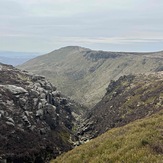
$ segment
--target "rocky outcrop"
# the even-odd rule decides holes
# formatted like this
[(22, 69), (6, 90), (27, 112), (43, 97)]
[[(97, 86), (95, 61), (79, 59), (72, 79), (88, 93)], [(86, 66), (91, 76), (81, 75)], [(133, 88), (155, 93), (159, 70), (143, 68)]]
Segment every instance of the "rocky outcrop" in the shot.
[(86, 51), (84, 55), (85, 58), (89, 60), (91, 60), (95, 62), (97, 62), (99, 60), (104, 59), (104, 60), (112, 58), (116, 58), (122, 56), (122, 54), (117, 52), (118, 53), (112, 52), (100, 51), (96, 51), (88, 50), (90, 51)]
[[(72, 131), (74, 120), (75, 120), (72, 114), (72, 111), (74, 113), (78, 106), (71, 101), (60, 93), (55, 87), (42, 76), (34, 75), (27, 72), (23, 72), (11, 66), (1, 64), (0, 67), (0, 132), (0, 162), (12, 162), (16, 163), (21, 162), (39, 162), (39, 163), (48, 161), (52, 157), (54, 157), (65, 151), (72, 149), (72, 141), (74, 137)], [(75, 113), (78, 115), (78, 112)]]

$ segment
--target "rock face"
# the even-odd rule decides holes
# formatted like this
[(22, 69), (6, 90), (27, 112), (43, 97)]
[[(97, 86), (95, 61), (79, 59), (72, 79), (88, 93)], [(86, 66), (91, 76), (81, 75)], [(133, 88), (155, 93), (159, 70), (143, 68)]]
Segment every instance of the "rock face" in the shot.
[(72, 102), (61, 94), (55, 87), (42, 76), (35, 75), (23, 72), (11, 66), (0, 64), (0, 131), (0, 162), (12, 162), (16, 163), (21, 162), (39, 162), (39, 163), (48, 161), (52, 157), (54, 157), (63, 152), (72, 149), (72, 141), (69, 137), (74, 138), (72, 131), (73, 125), (75, 119), (72, 115), (72, 109), (74, 113), (75, 108), (76, 109), (73, 102)]
[(136, 76), (132, 75), (124, 76), (120, 77), (117, 81), (111, 81), (107, 89), (107, 92), (101, 101), (91, 110), (86, 114), (82, 124), (79, 128), (78, 134), (81, 142), (83, 142), (102, 134), (103, 133), (112, 128), (122, 126), (131, 122), (137, 119), (143, 118), (159, 111), (163, 109), (163, 73), (162, 72), (158, 73), (137, 75)]

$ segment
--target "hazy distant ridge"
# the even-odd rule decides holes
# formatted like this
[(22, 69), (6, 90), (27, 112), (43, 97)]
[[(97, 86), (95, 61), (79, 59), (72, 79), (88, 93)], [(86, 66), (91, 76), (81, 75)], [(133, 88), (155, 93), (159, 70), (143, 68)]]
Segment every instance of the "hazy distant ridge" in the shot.
[(0, 62), (7, 64), (14, 65), (14, 66), (22, 64), (27, 61), (33, 58), (34, 58), (39, 55), (39, 53), (35, 53), (31, 52), (27, 53), (29, 52), (20, 52), (4, 51), (0, 51)]

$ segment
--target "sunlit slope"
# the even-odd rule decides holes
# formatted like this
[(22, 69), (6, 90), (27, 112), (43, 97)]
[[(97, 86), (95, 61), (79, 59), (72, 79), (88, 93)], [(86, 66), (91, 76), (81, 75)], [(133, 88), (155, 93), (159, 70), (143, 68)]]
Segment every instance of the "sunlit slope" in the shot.
[(27, 62), (18, 68), (24, 69), (38, 74), (44, 75), (66, 95), (70, 96), (74, 99), (81, 103), (88, 106), (92, 106), (98, 102), (105, 93), (109, 82), (113, 79), (113, 80), (118, 79), (121, 75), (140, 73), (159, 71), (163, 69), (163, 52), (151, 53), (136, 53), (114, 52), (95, 51), (88, 49), (84, 48), (75, 46), (70, 46), (56, 50), (48, 54), (38, 57)]
[(51, 161), (51, 163), (119, 163), (123, 162), (128, 163), (134, 163), (138, 162), (145, 163), (163, 163), (163, 110), (158, 113), (149, 117), (143, 118), (145, 119), (138, 120), (123, 127), (113, 129), (94, 139), (89, 142), (74, 149), (62, 155), (55, 160)]

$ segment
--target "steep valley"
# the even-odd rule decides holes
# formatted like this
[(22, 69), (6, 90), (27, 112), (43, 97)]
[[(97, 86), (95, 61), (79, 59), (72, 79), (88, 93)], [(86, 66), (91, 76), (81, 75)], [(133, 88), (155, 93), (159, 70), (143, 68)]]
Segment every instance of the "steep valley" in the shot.
[(15, 163), (19, 162), (32, 163), (40, 163), (48, 162), (54, 158), (51, 162), (63, 163), (88, 162), (146, 162), (161, 162), (163, 158), (163, 135), (162, 131), (163, 127), (162, 119), (163, 103), (163, 52), (151, 53), (130, 53), (114, 52), (94, 51), (79, 47), (65, 47), (48, 54), (36, 58), (31, 60), (19, 67), (26, 70), (20, 70), (10, 65), (0, 63), (0, 147), (0, 162)]
[(163, 0), (0, 0), (0, 163), (163, 163)]
[(163, 157), (163, 71), (158, 73), (151, 73), (147, 75), (143, 74), (139, 75), (132, 75), (124, 76), (120, 77), (117, 81), (111, 81), (108, 87), (105, 95), (100, 102), (93, 107), (85, 116), (82, 123), (78, 129), (78, 133), (79, 141), (83, 144), (64, 154), (51, 161), (50, 163), (81, 163), (85, 162), (94, 163), (103, 163), (107, 162), (111, 163), (120, 162), (133, 163), (137, 162), (148, 163), (153, 163), (155, 162), (162, 163)]

